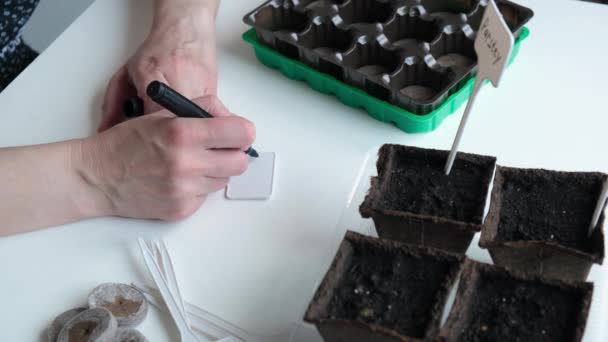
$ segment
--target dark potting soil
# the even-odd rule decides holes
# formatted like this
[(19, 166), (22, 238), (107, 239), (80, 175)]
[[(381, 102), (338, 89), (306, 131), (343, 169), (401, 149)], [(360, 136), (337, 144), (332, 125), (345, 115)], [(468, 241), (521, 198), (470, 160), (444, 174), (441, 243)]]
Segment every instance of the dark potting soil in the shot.
[(456, 263), (443, 259), (426, 256), (419, 257), (406, 254), (402, 249), (398, 251), (367, 244), (355, 244), (351, 263), (333, 294), (327, 312), (330, 319), (356, 320), (393, 330), (405, 336), (423, 338), (432, 318), (433, 308), (437, 299), (437, 295), (453, 267), (457, 267)]
[(536, 341), (540, 342), (573, 341), (583, 304), (583, 292), (576, 289), (569, 289), (533, 281), (521, 281), (505, 276), (493, 275), (489, 277), (482, 275), (475, 291), (469, 299), (468, 307), (471, 313), (466, 316), (470, 319), (459, 329), (463, 333), (458, 337), (458, 341), (469, 342), (504, 341), (507, 336), (509, 341), (519, 341), (523, 342)]
[(393, 145), (386, 145), (382, 148), (393, 151), (391, 158), (386, 159), (386, 169), (381, 181), (381, 193), (375, 206), (383, 209), (394, 210), (439, 217), (460, 221), (480, 224), (482, 220), (490, 181), (494, 172), (495, 158), (469, 154), (459, 153), (449, 176), (444, 175), (444, 167), (448, 155), (447, 151), (424, 149)]
[(588, 173), (570, 173), (540, 170), (501, 168), (501, 173), (505, 179), (502, 188), (502, 200), (496, 240), (509, 241), (534, 240), (553, 241), (565, 246), (587, 252), (593, 253), (591, 241), (587, 236), (593, 213), (599, 197), (602, 185), (602, 174)]

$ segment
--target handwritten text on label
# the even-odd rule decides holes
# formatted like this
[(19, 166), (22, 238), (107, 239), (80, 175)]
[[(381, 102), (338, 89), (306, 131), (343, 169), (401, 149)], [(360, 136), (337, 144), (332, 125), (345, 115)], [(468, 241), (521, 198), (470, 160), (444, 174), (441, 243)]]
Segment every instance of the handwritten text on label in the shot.
[(486, 17), (481, 26), (480, 31), (484, 38), (486, 44), (491, 53), (494, 55), (494, 59), (493, 64), (494, 65), (500, 61), (501, 61), (503, 57), (497, 47), (497, 40), (493, 37), (490, 29), (488, 28), (490, 19)]

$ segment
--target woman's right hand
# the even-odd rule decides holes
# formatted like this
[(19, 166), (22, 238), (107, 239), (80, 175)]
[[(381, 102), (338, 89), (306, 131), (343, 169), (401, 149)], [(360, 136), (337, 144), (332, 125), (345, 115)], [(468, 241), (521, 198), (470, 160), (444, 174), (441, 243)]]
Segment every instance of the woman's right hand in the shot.
[(255, 141), (255, 127), (249, 120), (230, 114), (215, 96), (211, 95), (193, 100), (216, 117), (208, 119), (178, 118), (164, 110), (125, 122), (95, 136), (82, 140), (79, 153), (80, 175), (98, 194), (106, 215), (167, 220), (182, 219), (194, 213), (204, 202), (208, 194), (224, 188), (229, 178), (243, 173), (248, 167), (248, 158), (244, 151)]

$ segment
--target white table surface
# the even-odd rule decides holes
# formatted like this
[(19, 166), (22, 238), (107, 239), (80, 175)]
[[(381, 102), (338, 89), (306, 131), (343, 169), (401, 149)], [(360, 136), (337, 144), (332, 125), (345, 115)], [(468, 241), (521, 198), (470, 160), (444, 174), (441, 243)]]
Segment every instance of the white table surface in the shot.
[[(261, 0), (223, 1), (218, 20), (220, 97), (233, 111), (251, 119), (257, 126), (256, 149), (278, 153), (274, 194), (268, 202), (227, 202), (221, 193), (213, 195), (197, 213), (185, 221), (169, 223), (113, 218), (96, 219), (0, 240), (0, 341), (37, 341), (43, 328), (57, 313), (83, 303), (92, 287), (104, 282), (150, 282), (136, 246), (137, 236), (163, 237), (171, 250), (185, 298), (247, 329), (262, 333), (277, 332), (300, 318), (311, 295), (319, 273), (327, 267), (334, 253), (335, 227), (366, 152), (386, 142), (449, 149), (462, 109), (431, 134), (409, 135), (369, 117), (365, 112), (344, 106), (333, 97), (322, 95), (256, 62), (250, 47), (240, 39), (246, 27), (240, 20), (245, 13), (259, 4)], [(460, 150), (498, 156), (499, 163), (509, 166), (608, 172), (605, 137), (608, 120), (606, 105), (608, 6), (568, 0), (519, 0), (537, 13), (528, 26), (533, 34), (523, 43), (519, 58), (505, 74), (499, 90), (487, 87), (480, 94)], [(148, 28), (151, 12), (148, 0), (96, 0), (0, 97), (0, 146), (42, 143), (90, 135), (99, 121), (102, 96), (109, 77), (137, 47)], [(140, 328), (152, 341), (176, 340), (175, 331), (167, 317), (154, 309)], [(608, 289), (608, 266), (593, 268), (590, 280), (596, 281), (596, 296), (605, 296)], [(606, 341), (602, 324), (593, 323), (588, 328), (586, 341)], [(608, 311), (594, 303), (592, 311), (606, 320)]]

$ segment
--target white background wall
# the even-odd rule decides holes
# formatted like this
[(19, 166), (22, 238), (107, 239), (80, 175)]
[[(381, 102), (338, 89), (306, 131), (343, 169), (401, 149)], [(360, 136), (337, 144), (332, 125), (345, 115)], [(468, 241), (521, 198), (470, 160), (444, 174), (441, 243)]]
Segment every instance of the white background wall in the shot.
[(40, 52), (48, 46), (95, 0), (41, 0), (39, 5), (27, 24), (24, 31), (24, 37), (27, 43)]

